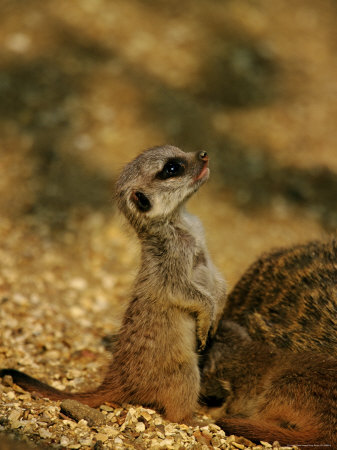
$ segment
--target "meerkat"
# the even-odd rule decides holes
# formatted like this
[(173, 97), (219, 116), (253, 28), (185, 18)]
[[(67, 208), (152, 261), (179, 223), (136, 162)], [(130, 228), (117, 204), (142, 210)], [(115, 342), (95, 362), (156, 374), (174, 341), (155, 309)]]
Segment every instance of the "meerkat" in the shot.
[(246, 328), (253, 339), (262, 341), (280, 348), (286, 348), (297, 351), (302, 349), (332, 352), (337, 357), (337, 240), (332, 238), (324, 242), (316, 241), (270, 252), (264, 255), (251, 266), (234, 288), (229, 296), (227, 305), (223, 315), (224, 320), (233, 320)]
[[(276, 349), (264, 343), (252, 341), (246, 330), (236, 323), (223, 320), (213, 342), (214, 348), (222, 354), (221, 363), (208, 360), (204, 369), (203, 376), (206, 381), (200, 390), (204, 397), (218, 393), (219, 397), (226, 397), (226, 401), (217, 413), (217, 424), (230, 434), (241, 435), (253, 441), (277, 441), (282, 445), (293, 445), (318, 448), (337, 448), (337, 359), (330, 355), (316, 352), (304, 351), (297, 353), (287, 350)], [(206, 391), (212, 385), (211, 392)]]
[[(320, 440), (319, 436), (336, 443), (329, 437), (337, 427), (335, 412), (337, 385), (333, 383), (337, 376), (337, 240), (331, 239), (325, 242), (317, 241), (267, 253), (253, 263), (229, 294), (224, 312), (215, 336), (210, 339), (204, 354), (202, 373), (202, 396), (205, 403), (210, 406), (228, 405), (235, 396), (236, 401), (219, 422), (226, 432), (241, 434), (254, 440), (276, 440), (286, 443), (307, 443)], [(241, 344), (237, 345), (238, 337), (228, 330), (228, 321), (235, 323), (236, 331), (240, 330)], [(314, 411), (314, 417), (297, 407), (291, 397), (299, 404), (305, 404), (308, 411)], [(324, 411), (315, 403), (317, 398), (328, 406)], [(293, 430), (286, 430), (288, 424), (292, 424)], [(273, 404), (279, 411), (276, 416)], [(229, 417), (238, 414), (241, 418)], [(267, 399), (261, 407), (263, 398)], [(285, 372), (279, 373), (280, 367)], [(239, 405), (235, 411), (234, 404)]]
[(95, 407), (105, 402), (129, 403), (148, 405), (164, 413), (167, 419), (177, 422), (188, 422), (197, 406), (200, 386), (200, 375), (198, 365), (198, 346), (203, 349), (210, 331), (215, 331), (226, 301), (226, 284), (212, 262), (207, 249), (202, 225), (198, 218), (187, 213), (185, 203), (209, 178), (208, 157), (207, 152), (186, 153), (178, 148), (169, 145), (150, 149), (142, 153), (125, 167), (116, 183), (116, 199), (118, 206), (136, 232), (141, 245), (141, 257), (140, 268), (135, 280), (131, 299), (124, 316), (120, 330), (114, 343), (113, 359), (101, 385), (92, 392), (70, 393), (57, 390), (21, 372), (11, 369), (0, 370), (0, 376), (12, 375), (14, 382), (29, 391), (34, 391), (53, 400), (71, 398)]
[[(270, 252), (265, 254), (251, 265), (230, 293), (220, 322), (230, 320), (242, 326), (253, 340), (261, 342), (275, 348), (286, 349), (297, 352), (304, 351), (326, 352), (337, 357), (337, 240), (332, 238), (324, 242), (316, 241)], [(203, 363), (209, 362), (215, 365), (221, 365), (223, 360), (222, 350), (219, 344), (221, 340), (221, 326), (219, 326), (214, 342), (210, 339), (204, 352)], [(210, 393), (214, 384), (212, 379), (208, 377), (207, 381), (210, 385), (205, 389)], [(221, 401), (210, 394), (209, 403)]]

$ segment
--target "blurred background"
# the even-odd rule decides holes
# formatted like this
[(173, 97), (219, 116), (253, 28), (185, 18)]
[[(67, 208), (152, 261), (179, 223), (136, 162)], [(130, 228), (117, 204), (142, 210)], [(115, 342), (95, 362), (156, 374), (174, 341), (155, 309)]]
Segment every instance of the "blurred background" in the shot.
[[(204, 223), (211, 254), (231, 287), (255, 258), (271, 248), (324, 237), (337, 231), (337, 0), (76, 0), (0, 0), (0, 367), (18, 367), (58, 387), (85, 388), (99, 380), (108, 339), (101, 339), (117, 331), (138, 263), (137, 243), (115, 211), (112, 188), (117, 175), (125, 163), (146, 147), (167, 143), (174, 144), (187, 151), (206, 150), (211, 157), (211, 179), (191, 201), (189, 207)], [(0, 417), (8, 417), (7, 396), (1, 397)], [(39, 428), (28, 433), (27, 428), (15, 430), (39, 440)], [(6, 419), (0, 429), (18, 427)]]
[[(190, 209), (200, 216), (205, 226), (212, 255), (232, 286), (245, 269), (260, 253), (273, 247), (325, 236), (337, 228), (337, 82), (337, 2), (333, 0), (222, 0), (127, 0), (57, 0), (1, 0), (0, 119), (0, 246), (2, 290), (19, 289), (22, 295), (31, 295), (39, 289), (56, 289), (53, 298), (61, 302), (57, 283), (61, 283), (67, 295), (74, 290), (68, 304), (81, 303), (79, 293), (84, 292), (89, 308), (97, 308), (98, 320), (104, 322), (106, 305), (123, 304), (137, 264), (134, 239), (123, 231), (123, 224), (116, 216), (113, 201), (113, 183), (122, 166), (144, 148), (165, 143), (174, 144), (187, 151), (207, 150), (211, 158), (211, 179), (191, 202)], [(89, 300), (91, 289), (95, 291), (95, 307)]]

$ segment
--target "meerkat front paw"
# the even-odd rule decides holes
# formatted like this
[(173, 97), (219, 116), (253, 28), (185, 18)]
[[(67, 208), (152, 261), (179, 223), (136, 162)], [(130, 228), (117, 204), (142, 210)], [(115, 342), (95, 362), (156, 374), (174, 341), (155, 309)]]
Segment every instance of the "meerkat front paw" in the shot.
[(201, 341), (199, 336), (198, 350), (199, 352), (204, 350), (206, 348), (207, 338), (207, 334), (206, 337), (202, 337), (203, 340)]
[(208, 336), (211, 326), (211, 321), (210, 317), (206, 316), (201, 318), (199, 316), (197, 327), (197, 335), (199, 342), (199, 350), (203, 350), (206, 346), (206, 344)]

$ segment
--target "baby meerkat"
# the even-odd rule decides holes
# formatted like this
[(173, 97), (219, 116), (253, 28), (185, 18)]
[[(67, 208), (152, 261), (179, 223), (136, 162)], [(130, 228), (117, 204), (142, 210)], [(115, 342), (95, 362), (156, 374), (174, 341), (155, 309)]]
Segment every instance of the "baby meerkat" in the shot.
[(0, 370), (0, 376), (11, 374), (14, 382), (29, 391), (35, 391), (41, 395), (55, 400), (71, 398), (95, 407), (105, 402), (131, 403), (152, 406), (164, 412), (167, 419), (178, 422), (189, 421), (197, 406), (200, 386), (197, 347), (204, 348), (210, 330), (215, 330), (226, 301), (226, 284), (211, 261), (206, 247), (203, 229), (199, 220), (185, 211), (184, 206), (186, 202), (209, 177), (207, 152), (187, 153), (173, 146), (163, 146), (150, 149), (142, 153), (125, 167), (116, 183), (116, 198), (119, 207), (136, 232), (141, 244), (141, 261), (139, 271), (135, 281), (131, 300), (125, 313), (120, 330), (114, 343), (113, 359), (102, 383), (95, 391), (83, 393), (68, 393), (57, 390), (27, 375), (12, 369)]
[[(252, 341), (245, 329), (233, 322), (223, 320), (219, 326), (219, 331), (214, 338), (213, 349), (222, 353), (221, 361), (207, 361), (203, 374), (205, 381), (200, 392), (206, 397), (217, 393), (219, 397), (226, 397), (224, 404), (217, 412), (218, 419), (217, 424), (230, 434), (241, 435), (255, 442), (264, 441), (272, 442), (277, 441), (282, 445), (295, 445), (307, 448), (337, 448), (337, 359), (330, 355), (318, 352), (304, 351), (298, 353), (273, 348), (260, 342)], [(210, 392), (206, 391), (211, 387)]]

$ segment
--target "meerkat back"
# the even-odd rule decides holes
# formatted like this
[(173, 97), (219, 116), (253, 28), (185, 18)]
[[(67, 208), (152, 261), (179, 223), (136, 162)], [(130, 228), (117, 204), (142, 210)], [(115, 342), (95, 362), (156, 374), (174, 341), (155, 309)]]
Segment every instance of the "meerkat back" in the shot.
[[(324, 242), (315, 241), (306, 244), (273, 251), (264, 255), (250, 266), (228, 296), (228, 300), (214, 338), (210, 340), (205, 351), (204, 364), (221, 367), (224, 363), (225, 348), (227, 347), (225, 322), (229, 320), (241, 326), (252, 340), (266, 344), (272, 348), (289, 350), (297, 352), (307, 351), (324, 352), (337, 357), (337, 242), (335, 238)], [(221, 403), (222, 393), (216, 392), (217, 380), (207, 376), (204, 380), (204, 390), (208, 392), (209, 402)]]
[(227, 306), (223, 314), (223, 318), (232, 320), (245, 327), (252, 339), (262, 341), (280, 348), (287, 348), (293, 350), (316, 350), (329, 351), (337, 356), (337, 242), (335, 238), (325, 242), (314, 241), (309, 243), (275, 251), (264, 255), (252, 265), (237, 284), (229, 295)]

